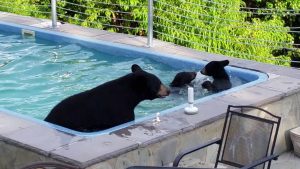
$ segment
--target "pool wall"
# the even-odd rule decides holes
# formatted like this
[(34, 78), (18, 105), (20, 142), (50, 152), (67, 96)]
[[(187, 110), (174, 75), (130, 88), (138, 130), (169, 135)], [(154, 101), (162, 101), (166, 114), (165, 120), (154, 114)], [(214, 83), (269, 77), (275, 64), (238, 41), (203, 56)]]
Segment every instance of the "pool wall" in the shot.
[[(265, 64), (201, 52), (167, 43), (154, 40), (155, 45), (151, 50), (164, 53), (171, 55), (184, 56), (189, 58), (209, 61), (229, 59), (232, 66), (238, 66), (242, 65), (246, 68), (253, 69), (268, 73), (269, 77), (266, 81), (246, 87), (242, 90), (235, 91), (214, 97), (213, 99), (205, 100), (196, 104), (200, 111), (195, 115), (187, 115), (183, 113), (183, 107), (172, 111), (175, 112), (163, 114), (158, 121), (153, 118), (135, 124), (109, 133), (91, 137), (79, 136), (64, 132), (55, 129), (27, 119), (18, 117), (8, 113), (0, 112), (0, 168), (7, 169), (16, 168), (32, 162), (43, 161), (56, 161), (90, 169), (122, 169), (132, 165), (168, 165), (181, 150), (197, 144), (206, 142), (220, 136), (224, 115), (228, 104), (237, 105), (249, 105), (258, 106), (266, 109), (273, 113), (282, 117), (282, 122), (280, 129), (276, 146), (276, 152), (281, 153), (291, 148), (288, 130), (300, 125), (300, 71), (296, 69)], [(102, 31), (65, 24), (55, 31), (91, 37), (105, 41), (133, 45), (146, 50), (144, 46), (146, 39), (126, 35), (109, 33)], [(44, 20), (37, 19), (4, 13), (0, 13), (0, 21), (11, 22), (28, 25), (41, 26)], [(213, 147), (197, 154), (200, 158), (207, 162), (214, 161), (213, 151), (217, 147)], [(187, 164), (192, 165), (195, 156), (191, 156), (185, 160)]]

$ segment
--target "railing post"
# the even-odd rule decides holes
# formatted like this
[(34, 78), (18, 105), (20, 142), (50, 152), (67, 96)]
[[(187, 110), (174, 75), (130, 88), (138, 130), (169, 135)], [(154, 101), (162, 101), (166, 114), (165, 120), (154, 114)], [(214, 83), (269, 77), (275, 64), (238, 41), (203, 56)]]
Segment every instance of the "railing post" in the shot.
[(52, 24), (52, 28), (56, 28), (57, 26), (57, 19), (56, 4), (56, 0), (51, 0), (51, 12)]
[(147, 41), (147, 45), (148, 47), (152, 47), (153, 45), (153, 0), (148, 0), (148, 28)]

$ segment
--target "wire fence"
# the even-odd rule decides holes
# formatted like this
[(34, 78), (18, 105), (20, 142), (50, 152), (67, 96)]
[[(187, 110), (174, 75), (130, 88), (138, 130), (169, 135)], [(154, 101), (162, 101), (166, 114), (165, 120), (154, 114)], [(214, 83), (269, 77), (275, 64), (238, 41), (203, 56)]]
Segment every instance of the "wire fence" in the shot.
[[(154, 0), (154, 37), (162, 40), (169, 41), (182, 45), (213, 53), (218, 53), (230, 56), (283, 65), (287, 65), (292, 62), (299, 63), (297, 59), (299, 56), (299, 41), (293, 39), (299, 38), (300, 30), (300, 25), (296, 26), (288, 26), (278, 19), (286, 16), (297, 17), (300, 15), (298, 10), (285, 10), (262, 8), (241, 7), (241, 4), (226, 4), (207, 0), (193, 1), (186, 1), (183, 3), (179, 3), (162, 0)], [(249, 19), (254, 16), (257, 17), (253, 20)]]
[(136, 17), (140, 11), (135, 12), (134, 9), (140, 8), (146, 11), (147, 7), (146, 5), (141, 5), (121, 4), (102, 2), (98, 1), (86, 0), (81, 1), (76, 3), (65, 0), (61, 0), (57, 2), (57, 9), (58, 11), (57, 15), (60, 20), (71, 23), (78, 24), (85, 26), (103, 29), (104, 30), (141, 35), (145, 35), (147, 27), (147, 21), (142, 17)]
[[(35, 13), (49, 14), (52, 12), (49, 10), (40, 10), (37, 8), (45, 8), (45, 9), (50, 7), (50, 5), (32, 4), (24, 4), (21, 6), (15, 7), (16, 3), (8, 1), (1, 1), (0, 4), (0, 11), (5, 11), (13, 13), (22, 13), (29, 15), (33, 15)], [(35, 8), (32, 8), (33, 7)]]
[(0, 11), (3, 11), (42, 18), (49, 18), (57, 17), (58, 21), (106, 30), (116, 32), (131, 34), (141, 36), (148, 36), (148, 45), (152, 46), (152, 38), (170, 42), (203, 51), (264, 62), (283, 65), (288, 65), (292, 63), (300, 63), (297, 59), (298, 57), (300, 61), (299, 45), (300, 47), (300, 24), (287, 24), (287, 18), (300, 19), (300, 14), (299, 9), (257, 8), (243, 5), (241, 0), (227, 0), (223, 1), (215, 0), (176, 0), (172, 1), (164, 0), (151, 0), (119, 1), (107, 0), (103, 1), (97, 0), (50, 0), (56, 3), (56, 12), (54, 15), (49, 1), (25, 1), (30, 3), (24, 4), (19, 1), (2, 0), (0, 3)]

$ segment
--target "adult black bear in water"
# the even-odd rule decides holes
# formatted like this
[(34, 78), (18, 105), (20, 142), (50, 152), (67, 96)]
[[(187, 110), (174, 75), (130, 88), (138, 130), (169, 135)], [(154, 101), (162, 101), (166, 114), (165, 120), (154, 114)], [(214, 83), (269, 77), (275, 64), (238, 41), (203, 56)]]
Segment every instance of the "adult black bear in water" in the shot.
[(162, 83), (158, 77), (141, 69), (138, 65), (135, 64), (131, 66), (132, 73), (126, 75), (117, 79), (107, 82), (89, 90), (71, 96), (63, 100), (53, 108), (45, 119), (45, 121), (71, 129), (78, 131), (89, 132), (97, 131), (107, 129), (130, 121), (134, 120), (134, 109), (142, 100), (151, 100), (168, 96), (170, 92), (168, 88), (164, 85)]

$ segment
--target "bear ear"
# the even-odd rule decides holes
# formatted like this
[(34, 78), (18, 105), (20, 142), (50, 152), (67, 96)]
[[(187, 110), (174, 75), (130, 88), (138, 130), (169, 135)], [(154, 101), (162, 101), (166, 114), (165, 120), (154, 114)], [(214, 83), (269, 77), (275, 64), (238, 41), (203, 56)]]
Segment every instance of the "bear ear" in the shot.
[(223, 66), (224, 67), (228, 65), (229, 64), (229, 60), (222, 60), (224, 61), (220, 61), (220, 62)]
[(137, 71), (143, 71), (141, 67), (139, 65), (135, 64), (134, 63), (131, 67), (131, 70), (133, 73)]

